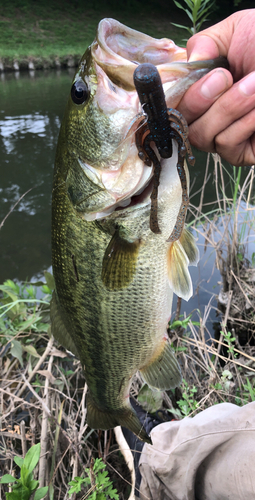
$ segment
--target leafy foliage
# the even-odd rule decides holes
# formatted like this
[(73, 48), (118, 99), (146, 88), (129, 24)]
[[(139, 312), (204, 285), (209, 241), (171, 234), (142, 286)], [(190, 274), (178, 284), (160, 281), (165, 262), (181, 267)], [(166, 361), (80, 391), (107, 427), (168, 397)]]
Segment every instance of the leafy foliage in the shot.
[(219, 333), (221, 333), (224, 339), (228, 346), (228, 351), (227, 349), (228, 354), (233, 356), (235, 358), (237, 357), (237, 353), (235, 351), (235, 341), (236, 341), (235, 337), (232, 336), (231, 332), (227, 331), (227, 332), (222, 331)]
[(83, 484), (90, 486), (88, 493), (92, 493), (90, 495), (85, 497), (89, 500), (107, 500), (108, 498), (118, 500), (119, 496), (116, 489), (113, 489), (112, 483), (109, 478), (108, 473), (105, 469), (106, 465), (103, 463), (102, 459), (96, 459), (92, 469), (86, 467), (85, 472), (87, 473), (87, 477), (84, 478), (78, 477), (68, 483), (71, 487), (69, 491), (69, 496), (73, 493), (79, 493), (81, 490)]
[[(10, 355), (18, 360), (19, 364), (23, 367), (23, 357), (36, 359), (41, 357), (36, 348), (36, 342), (42, 334), (48, 332), (50, 323), (49, 318), (49, 306), (52, 289), (52, 276), (47, 272), (46, 283), (41, 282), (33, 284), (29, 283), (19, 284), (11, 280), (5, 281), (0, 287), (0, 348), (2, 344), (2, 353)], [(37, 299), (37, 293), (38, 288), (44, 295), (43, 299)]]
[(199, 404), (194, 398), (194, 397), (197, 392), (197, 387), (194, 386), (194, 384), (191, 388), (186, 381), (187, 380), (183, 380), (182, 385), (183, 383), (183, 388), (182, 397), (183, 398), (176, 402), (181, 412), (182, 417), (183, 416), (187, 416), (194, 411), (198, 409)]
[(215, 0), (184, 0), (186, 6), (181, 5), (177, 0), (174, 0), (175, 5), (180, 9), (184, 10), (187, 15), (192, 23), (192, 27), (188, 27), (186, 26), (173, 23), (172, 24), (177, 27), (188, 31), (190, 35), (193, 35), (199, 31), (203, 23), (207, 20), (206, 18), (213, 10), (215, 4)]
[(48, 487), (38, 488), (39, 484), (39, 481), (33, 479), (33, 472), (39, 460), (40, 456), (40, 443), (37, 444), (31, 447), (26, 454), (25, 458), (17, 457), (14, 458), (15, 463), (20, 467), (20, 477), (21, 478), (17, 479), (13, 476), (9, 474), (5, 474), (0, 480), (1, 484), (11, 484), (12, 491), (6, 494), (6, 500), (27, 500), (31, 499), (33, 494), (33, 500), (40, 500), (44, 498), (48, 491)]
[(174, 322), (169, 323), (169, 327), (171, 330), (175, 330), (179, 328), (186, 330), (188, 327), (190, 320), (193, 325), (199, 326), (199, 322), (191, 320), (192, 314), (190, 314), (185, 318), (172, 321)]

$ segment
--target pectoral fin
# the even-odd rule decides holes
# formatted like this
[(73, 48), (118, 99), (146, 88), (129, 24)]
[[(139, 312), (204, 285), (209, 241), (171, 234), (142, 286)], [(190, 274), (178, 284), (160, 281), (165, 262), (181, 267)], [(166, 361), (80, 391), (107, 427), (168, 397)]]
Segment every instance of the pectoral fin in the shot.
[(199, 260), (199, 251), (195, 241), (195, 239), (193, 235), (190, 231), (185, 228), (183, 231), (179, 240), (187, 256), (189, 261), (189, 265), (193, 265), (196, 266)]
[(179, 240), (173, 242), (169, 248), (167, 259), (169, 284), (171, 288), (176, 295), (186, 300), (187, 301), (192, 296), (193, 290), (192, 283), (188, 267), (190, 265), (197, 265), (199, 258), (199, 252), (192, 233), (185, 228), (183, 231)]
[(193, 290), (192, 283), (190, 275), (188, 268), (189, 260), (182, 246), (178, 240), (172, 243), (168, 251), (167, 261), (168, 271), (168, 277), (170, 286), (173, 291), (177, 296), (182, 298), (187, 301), (192, 296)]
[(50, 306), (50, 311), (52, 330), (53, 335), (56, 340), (65, 348), (70, 351), (79, 359), (79, 355), (77, 350), (69, 333), (64, 324), (58, 304), (55, 291), (53, 291), (52, 299)]
[(87, 422), (90, 427), (94, 429), (100, 429), (105, 430), (113, 428), (119, 425), (127, 428), (137, 435), (139, 439), (150, 444), (153, 444), (150, 438), (143, 427), (134, 410), (131, 405), (116, 411), (112, 411), (100, 410), (95, 404), (89, 393), (87, 396)]
[(174, 352), (169, 343), (167, 336), (162, 339), (161, 350), (159, 354), (157, 351), (155, 358), (146, 366), (139, 370), (144, 380), (150, 387), (162, 390), (167, 390), (175, 387), (179, 385), (182, 378), (180, 369), (179, 364), (175, 356)]
[(132, 282), (136, 269), (139, 248), (140, 244), (139, 240), (132, 242), (130, 242), (120, 236), (116, 231), (106, 249), (102, 265), (102, 280), (105, 286), (110, 290), (119, 290), (127, 286)]

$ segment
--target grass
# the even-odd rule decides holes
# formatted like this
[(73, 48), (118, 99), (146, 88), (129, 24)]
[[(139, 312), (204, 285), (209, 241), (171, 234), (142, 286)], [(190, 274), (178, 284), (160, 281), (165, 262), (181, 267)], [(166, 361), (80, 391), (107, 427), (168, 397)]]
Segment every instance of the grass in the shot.
[[(135, 29), (137, 29), (157, 38), (166, 37), (173, 38), (177, 44), (182, 43), (183, 34), (169, 22), (174, 18), (171, 14), (166, 15), (152, 3), (146, 8), (140, 3), (135, 1), (127, 3), (123, 6), (115, 2), (100, 3), (99, 1), (85, 3), (78, 0), (74, 2), (56, 0), (52, 2), (41, 0), (36, 1), (30, 0), (15, 0), (11, 2), (0, 2), (0, 58), (21, 61), (25, 58), (42, 58), (52, 60), (57, 57), (61, 59), (66, 56), (81, 57), (87, 47), (94, 40), (98, 23), (103, 17), (112, 17)], [(179, 16), (176, 8), (174, 8), (175, 18)]]
[[(9, 280), (1, 286), (0, 341), (0, 379), (0, 425), (1, 433), (0, 456), (1, 474), (17, 474), (14, 457), (24, 457), (28, 448), (40, 441), (43, 454), (39, 463), (38, 476), (40, 487), (49, 486), (49, 499), (67, 500), (68, 483), (83, 475), (86, 468), (90, 468), (94, 459), (98, 457), (103, 459), (111, 481), (118, 492), (120, 500), (128, 498), (130, 491), (130, 474), (121, 455), (113, 431), (93, 431), (86, 425), (86, 410), (85, 399), (87, 387), (78, 361), (58, 345), (50, 335), (49, 312), (49, 301), (54, 284), (50, 275), (45, 273), (46, 283), (28, 284), (21, 287)], [(176, 418), (190, 417), (212, 405), (224, 402), (231, 402), (241, 406), (255, 400), (255, 320), (254, 231), (254, 168), (244, 174), (238, 169), (232, 178), (225, 170), (218, 157), (214, 156), (215, 166), (214, 181), (218, 198), (207, 208), (207, 214), (201, 211), (206, 186), (209, 181), (206, 173), (198, 207), (190, 206), (193, 231), (203, 235), (204, 247), (210, 247), (215, 256), (215, 263), (222, 275), (221, 293), (218, 298), (218, 336), (212, 336), (208, 323), (209, 314), (212, 307), (210, 300), (204, 310), (196, 311), (189, 318), (179, 318), (178, 311), (169, 330), (169, 337), (182, 367), (183, 377), (182, 385), (173, 391), (154, 393), (143, 382), (138, 374), (130, 391), (149, 412), (159, 412), (166, 420), (168, 412)], [(232, 196), (225, 196), (229, 182), (232, 186)], [(42, 300), (36, 300), (36, 290), (41, 287)], [(7, 485), (2, 484), (0, 492), (6, 492)], [(70, 495), (71, 500), (75, 500), (75, 492)]]
[[(60, 59), (69, 56), (74, 57), (77, 63), (87, 47), (94, 40), (98, 23), (103, 17), (112, 17), (129, 26), (157, 38), (167, 37), (173, 39), (177, 45), (185, 45), (185, 32), (171, 23), (181, 23), (190, 24), (186, 14), (176, 6), (174, 0), (149, 0), (145, 3), (138, 0), (130, 0), (123, 2), (119, 0), (108, 0), (106, 4), (103, 0), (96, 0), (85, 2), (81, 0), (54, 0), (50, 2), (46, 0), (14, 0), (10, 2), (0, 0), (0, 58), (6, 64), (17, 60), (21, 65), (29, 59), (42, 59), (49, 63), (54, 62), (56, 58)], [(216, 9), (210, 17), (211, 25), (230, 14), (228, 0), (222, 0), (221, 5), (216, 5)], [(250, 0), (242, 0), (242, 8), (252, 7)], [(208, 22), (203, 24), (203, 28), (209, 26)]]

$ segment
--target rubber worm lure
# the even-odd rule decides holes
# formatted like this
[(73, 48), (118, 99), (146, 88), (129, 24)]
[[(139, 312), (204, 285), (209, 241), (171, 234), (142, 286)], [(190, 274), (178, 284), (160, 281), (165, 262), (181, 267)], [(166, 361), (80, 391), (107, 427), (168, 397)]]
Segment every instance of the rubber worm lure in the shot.
[(195, 162), (188, 139), (188, 127), (185, 119), (178, 111), (172, 108), (168, 109), (166, 103), (164, 93), (160, 76), (156, 67), (149, 63), (145, 63), (138, 66), (134, 73), (134, 82), (141, 104), (146, 116), (136, 133), (136, 142), (139, 157), (149, 166), (153, 163), (154, 173), (153, 189), (151, 196), (150, 228), (153, 233), (161, 233), (158, 223), (157, 208), (158, 189), (160, 178), (161, 166), (157, 156), (151, 146), (152, 141), (156, 146), (160, 155), (163, 159), (172, 157), (172, 139), (176, 140), (178, 144), (178, 155), (177, 170), (180, 178), (182, 189), (182, 202), (174, 229), (167, 241), (173, 242), (179, 238), (182, 232), (189, 202), (187, 182), (184, 166), (184, 160), (187, 152), (191, 166)]

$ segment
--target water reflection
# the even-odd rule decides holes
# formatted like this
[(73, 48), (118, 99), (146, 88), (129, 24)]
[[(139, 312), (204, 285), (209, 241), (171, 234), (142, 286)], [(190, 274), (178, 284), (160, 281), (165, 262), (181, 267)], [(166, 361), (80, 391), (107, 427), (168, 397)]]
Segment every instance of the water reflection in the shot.
[[(16, 147), (15, 142), (23, 138), (23, 136), (28, 133), (35, 134), (39, 137), (47, 137), (49, 144), (50, 142), (51, 147), (54, 143), (53, 137), (51, 137), (47, 130), (49, 125), (50, 121), (48, 116), (43, 116), (38, 113), (33, 114), (35, 115), (26, 115), (14, 117), (6, 116), (4, 120), (0, 120), (0, 134), (3, 140), (3, 144), (6, 148), (6, 152), (9, 153)], [(55, 123), (56, 127), (60, 128), (60, 122), (59, 117), (55, 117)]]

